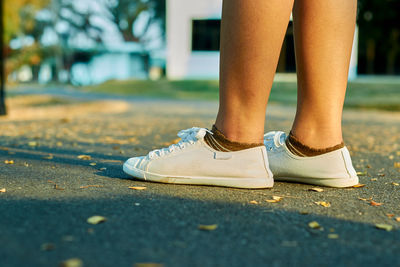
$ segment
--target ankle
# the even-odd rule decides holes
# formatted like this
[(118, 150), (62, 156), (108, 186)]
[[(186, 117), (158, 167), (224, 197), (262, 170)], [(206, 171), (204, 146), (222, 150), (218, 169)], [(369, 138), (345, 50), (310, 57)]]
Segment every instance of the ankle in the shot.
[(233, 141), (228, 138), (214, 125), (213, 125), (211, 133), (207, 133), (205, 137), (204, 136), (204, 140), (207, 144), (209, 146), (218, 151), (230, 152), (234, 151), (238, 151), (255, 147), (262, 146), (264, 145), (263, 142), (253, 143), (245, 143), (241, 142)]
[(318, 149), (322, 149), (335, 146), (343, 142), (341, 123), (341, 120), (320, 120), (312, 118), (304, 118), (304, 116), (297, 116), (293, 124), (291, 131), (292, 135), (300, 142), (305, 145), (312, 148)]
[(257, 125), (250, 122), (243, 123), (238, 120), (233, 122), (228, 123), (217, 118), (217, 120), (214, 125), (219, 132), (223, 134), (225, 138), (229, 140), (234, 142), (245, 143), (263, 143), (264, 125), (255, 127), (252, 125)]
[(307, 145), (301, 142), (290, 132), (290, 133), (285, 142), (287, 147), (289, 151), (298, 156), (305, 157), (309, 157), (321, 155), (330, 152), (340, 149), (344, 147), (344, 143), (342, 142), (337, 144), (333, 146), (322, 148), (314, 148)]

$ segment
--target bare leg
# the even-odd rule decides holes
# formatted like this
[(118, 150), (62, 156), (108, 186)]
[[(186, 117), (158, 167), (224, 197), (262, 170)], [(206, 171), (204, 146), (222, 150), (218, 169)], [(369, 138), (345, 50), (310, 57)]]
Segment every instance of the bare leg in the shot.
[(296, 116), (292, 130), (293, 135), (304, 144), (314, 148), (324, 148), (333, 146), (342, 142), (342, 131), (341, 126), (342, 112), (348, 76), (348, 71), (355, 25), (357, 0), (296, 0), (293, 11), (297, 71), (298, 81), (298, 103)]
[(229, 140), (246, 143), (262, 143), (263, 138), (266, 107), (282, 44), (288, 23), (294, 0), (225, 0), (223, 4), (221, 32), (220, 93), (220, 105), (216, 123), (217, 127)]

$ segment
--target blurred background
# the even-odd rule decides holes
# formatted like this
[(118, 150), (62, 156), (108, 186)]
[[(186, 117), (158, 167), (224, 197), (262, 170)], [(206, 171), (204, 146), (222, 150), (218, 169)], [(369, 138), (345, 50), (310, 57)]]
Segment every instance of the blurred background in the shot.
[[(205, 88), (204, 91), (217, 89), (219, 50), (219, 31), (222, 0), (24, 0), (3, 0), (2, 18), (4, 23), (2, 31), (4, 55), (6, 59), (4, 67), (4, 81), (11, 86), (19, 84), (59, 84), (78, 86), (88, 86), (94, 90), (105, 91), (121, 86), (122, 94), (139, 86), (142, 93), (152, 88), (150, 81), (165, 81), (159, 86)], [(397, 79), (400, 74), (400, 0), (360, 0), (359, 4), (357, 28), (355, 33), (349, 79), (353, 81), (365, 79), (369, 81), (380, 79), (386, 83)], [(279, 61), (277, 80), (295, 81), (295, 68), (292, 24), (290, 21)], [(193, 83), (177, 83), (167, 84), (166, 81), (189, 81)], [(108, 81), (114, 81), (111, 85), (94, 87)], [(115, 82), (131, 80), (131, 84)]]

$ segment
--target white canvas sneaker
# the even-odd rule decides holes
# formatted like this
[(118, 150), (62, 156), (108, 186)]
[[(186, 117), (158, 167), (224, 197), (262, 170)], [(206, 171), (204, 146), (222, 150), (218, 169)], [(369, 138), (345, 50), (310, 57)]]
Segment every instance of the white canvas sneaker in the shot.
[(287, 136), (284, 132), (278, 131), (273, 131), (264, 135), (264, 143), (267, 149), (270, 168), (274, 176), (275, 181), (284, 181), (297, 182), (309, 184), (333, 187), (348, 187), (358, 184), (359, 180), (352, 164), (350, 155), (348, 149), (344, 147), (340, 149), (317, 156), (307, 157), (300, 157), (290, 152), (286, 145), (285, 141)]
[(183, 130), (178, 133), (181, 141), (168, 147), (151, 151), (147, 156), (129, 158), (124, 164), (123, 167), (124, 172), (139, 179), (156, 182), (182, 184), (205, 185), (245, 188), (267, 188), (273, 186), (273, 177), (268, 165), (268, 159), (265, 147), (261, 146), (233, 152), (224, 152), (216, 151), (205, 143), (204, 136), (208, 130), (201, 128), (190, 128), (192, 129)]

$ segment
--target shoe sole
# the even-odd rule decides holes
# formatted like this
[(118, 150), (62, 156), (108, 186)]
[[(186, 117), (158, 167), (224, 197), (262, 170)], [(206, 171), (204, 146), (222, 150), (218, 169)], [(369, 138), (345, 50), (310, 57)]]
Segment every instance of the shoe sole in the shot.
[(221, 177), (174, 177), (163, 175), (155, 174), (148, 172), (143, 171), (139, 169), (133, 167), (125, 163), (123, 166), (123, 171), (128, 174), (132, 176), (141, 180), (163, 183), (179, 184), (194, 185), (202, 185), (217, 186), (237, 188), (255, 189), (268, 188), (272, 188), (274, 182), (272, 178), (243, 178)]
[(328, 178), (305, 178), (285, 177), (274, 177), (275, 181), (292, 182), (315, 185), (330, 187), (335, 187), (339, 188), (350, 187), (355, 185), (359, 183), (359, 181), (358, 177), (348, 178), (345, 179), (341, 178), (336, 179), (332, 178), (326, 179)]

